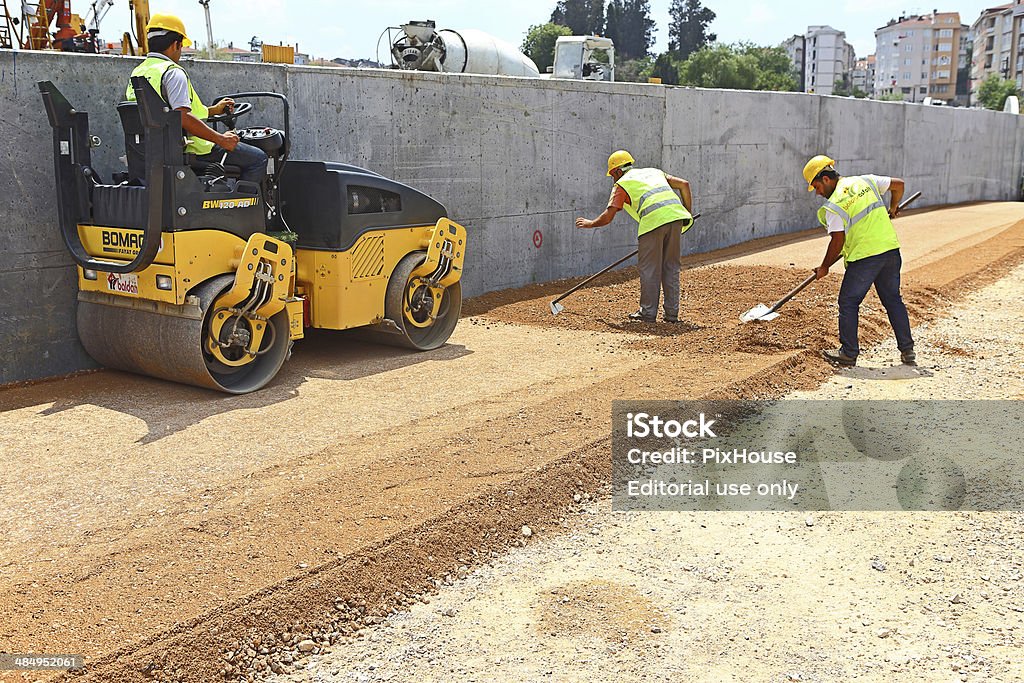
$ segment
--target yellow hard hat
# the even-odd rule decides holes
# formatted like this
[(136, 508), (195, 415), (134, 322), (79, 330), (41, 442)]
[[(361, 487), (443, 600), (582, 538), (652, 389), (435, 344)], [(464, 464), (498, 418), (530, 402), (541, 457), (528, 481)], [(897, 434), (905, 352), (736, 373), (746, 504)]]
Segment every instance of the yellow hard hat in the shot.
[(808, 192), (815, 191), (811, 184), (815, 177), (824, 170), (834, 166), (836, 160), (824, 155), (817, 155), (810, 159), (804, 167), (803, 172), (803, 176), (808, 184)]
[(167, 14), (153, 14), (146, 28), (147, 38), (159, 35), (163, 35), (162, 31), (173, 31), (183, 36), (182, 47), (190, 47), (193, 43), (187, 36), (183, 22), (179, 17)]
[(624, 150), (618, 150), (611, 154), (608, 159), (608, 170), (606, 175), (611, 176), (611, 170), (627, 164), (633, 164), (635, 161), (629, 152)]

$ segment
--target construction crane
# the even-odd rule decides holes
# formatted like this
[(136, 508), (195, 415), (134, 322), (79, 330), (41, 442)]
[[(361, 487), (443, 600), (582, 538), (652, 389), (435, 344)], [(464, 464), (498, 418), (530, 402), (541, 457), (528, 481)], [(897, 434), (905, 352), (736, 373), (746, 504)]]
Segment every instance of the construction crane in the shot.
[(122, 55), (145, 55), (148, 51), (148, 45), (146, 37), (146, 27), (150, 21), (149, 0), (129, 0), (129, 5), (138, 51), (138, 53), (133, 45), (131, 32), (124, 32), (122, 39)]
[(0, 29), (0, 47), (27, 50), (55, 50), (94, 53), (98, 52), (98, 33), (97, 6), (106, 3), (110, 4), (114, 0), (95, 0), (93, 4), (94, 27), (87, 30), (86, 24), (79, 15), (72, 13), (70, 0), (46, 0), (42, 2), (20, 2), (12, 12), (12, 2), (2, 0), (4, 19), (4, 24)]
[(211, 19), (209, 6), (210, 0), (199, 0), (199, 4), (203, 6), (205, 14), (208, 42), (207, 46), (208, 58), (212, 60), (215, 58), (215, 48), (213, 38)]
[(100, 24), (114, 3), (114, 0), (94, 0), (91, 5), (90, 9), (85, 18), (86, 25), (91, 24), (91, 28), (99, 32)]

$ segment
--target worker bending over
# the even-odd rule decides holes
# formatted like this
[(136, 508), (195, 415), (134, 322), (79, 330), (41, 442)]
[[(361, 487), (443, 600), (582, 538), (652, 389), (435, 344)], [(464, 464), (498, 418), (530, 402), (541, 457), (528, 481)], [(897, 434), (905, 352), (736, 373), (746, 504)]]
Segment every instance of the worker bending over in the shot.
[(692, 197), (688, 181), (667, 174), (656, 168), (634, 168), (634, 159), (627, 151), (621, 150), (609, 155), (607, 175), (615, 180), (607, 207), (602, 214), (592, 221), (581, 217), (576, 220), (576, 228), (596, 228), (609, 224), (619, 210), (623, 209), (638, 222), (638, 262), (641, 288), (640, 309), (628, 316), (629, 320), (652, 322), (656, 320), (660, 295), (664, 290), (664, 322), (679, 323), (680, 287), (680, 235), (690, 228), (693, 222), (691, 215)]
[[(209, 163), (224, 163), (241, 168), (240, 180), (260, 183), (266, 175), (268, 160), (266, 153), (256, 147), (241, 142), (233, 131), (222, 134), (205, 124), (206, 117), (233, 111), (235, 102), (227, 97), (208, 107), (203, 104), (192, 85), (186, 72), (179, 64), (183, 48), (192, 44), (186, 34), (183, 22), (174, 15), (154, 14), (146, 28), (149, 51), (145, 60), (133, 70), (131, 77), (144, 76), (171, 108), (182, 112), (182, 127), (187, 136), (185, 152), (195, 155), (198, 161)], [(129, 81), (126, 96), (129, 101), (136, 101), (134, 89)]]
[[(818, 219), (827, 230), (831, 238), (821, 265), (814, 269), (817, 279), (824, 278), (833, 264), (842, 256), (846, 268), (838, 299), (840, 349), (822, 351), (825, 358), (840, 365), (855, 366), (859, 350), (858, 335), (859, 307), (872, 284), (887, 314), (895, 335), (903, 364), (914, 364), (916, 357), (907, 310), (900, 294), (900, 271), (902, 262), (899, 243), (891, 219), (896, 217), (904, 191), (903, 179), (872, 175), (842, 177), (835, 171), (835, 160), (823, 155), (819, 155), (809, 160), (802, 171), (809, 190), (825, 198), (825, 203), (818, 211)], [(891, 192), (888, 210), (881, 198), (886, 191)]]

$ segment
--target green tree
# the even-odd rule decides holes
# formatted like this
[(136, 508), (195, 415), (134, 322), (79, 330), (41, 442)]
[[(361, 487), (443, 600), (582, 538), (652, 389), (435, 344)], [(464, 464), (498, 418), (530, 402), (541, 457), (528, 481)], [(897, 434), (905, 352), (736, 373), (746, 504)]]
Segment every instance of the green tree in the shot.
[(647, 82), (648, 78), (657, 75), (651, 72), (655, 61), (649, 56), (641, 58), (623, 61), (616, 64), (615, 80), (621, 82)]
[(1019, 95), (1014, 81), (1005, 80), (997, 74), (991, 74), (980, 86), (978, 92), (978, 99), (982, 106), (987, 109), (1001, 111), (1007, 98), (1012, 95)]
[(622, 61), (646, 57), (654, 40), (653, 34), (656, 23), (650, 18), (650, 7), (649, 0), (609, 0), (606, 17), (606, 35), (615, 42), (616, 53)]
[(893, 92), (895, 93), (886, 94), (876, 98), (881, 101), (904, 101), (904, 95), (900, 92)]
[(571, 28), (553, 23), (547, 23), (530, 27), (521, 47), (522, 52), (534, 61), (541, 73), (545, 72), (549, 66), (553, 66), (555, 43), (558, 37), (572, 35)]
[(758, 46), (750, 43), (738, 43), (732, 45), (716, 44), (700, 49), (678, 65), (678, 82), (683, 85), (713, 88), (782, 91), (796, 90), (797, 84), (792, 74), (790, 60), (783, 48)]
[(792, 64), (788, 54), (781, 46), (770, 47), (755, 45), (751, 43), (739, 43), (732, 47), (741, 55), (753, 60), (758, 70), (758, 76), (754, 86), (754, 90), (771, 91), (797, 91), (798, 83), (792, 71)]
[(668, 51), (662, 53), (653, 61), (650, 75), (654, 77), (660, 78), (662, 83), (666, 85), (678, 85), (680, 82), (680, 74), (679, 70), (682, 62), (676, 58), (672, 52)]
[(717, 35), (707, 31), (709, 25), (716, 18), (716, 13), (710, 9), (702, 6), (700, 0), (672, 0), (670, 7), (669, 44), (669, 50), (678, 60), (684, 60), (698, 50), (716, 41)]
[(756, 62), (752, 57), (740, 54), (730, 46), (722, 44), (717, 44), (701, 49), (691, 55), (679, 67), (680, 84), (708, 88), (741, 89), (754, 89), (758, 76)]
[(602, 35), (605, 28), (605, 19), (604, 0), (559, 0), (551, 16), (550, 22), (569, 27), (572, 31), (571, 35)]

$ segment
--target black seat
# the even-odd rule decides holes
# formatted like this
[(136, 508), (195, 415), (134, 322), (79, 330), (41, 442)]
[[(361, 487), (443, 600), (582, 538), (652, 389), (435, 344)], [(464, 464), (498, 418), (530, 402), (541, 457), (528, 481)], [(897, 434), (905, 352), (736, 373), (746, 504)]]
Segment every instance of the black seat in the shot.
[(136, 101), (123, 101), (118, 104), (117, 108), (124, 134), (129, 178), (129, 184), (145, 184), (145, 133)]
[[(117, 108), (124, 134), (129, 180), (129, 184), (145, 184), (145, 132), (136, 101), (123, 101), (118, 104)], [(240, 167), (231, 165), (223, 165), (198, 159), (195, 154), (185, 154), (185, 161), (198, 176), (223, 176), (237, 179), (241, 173)]]

